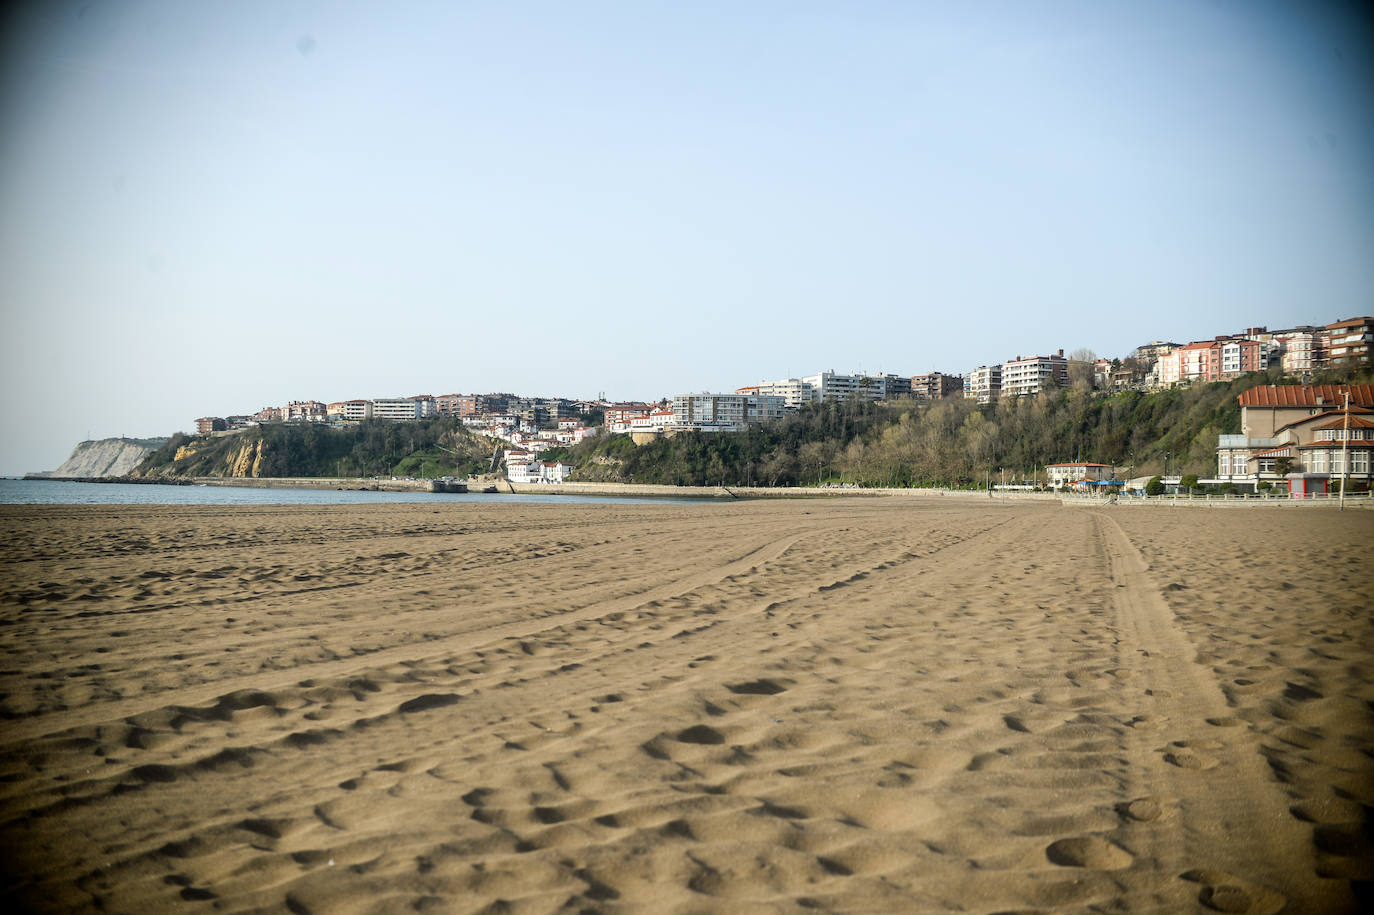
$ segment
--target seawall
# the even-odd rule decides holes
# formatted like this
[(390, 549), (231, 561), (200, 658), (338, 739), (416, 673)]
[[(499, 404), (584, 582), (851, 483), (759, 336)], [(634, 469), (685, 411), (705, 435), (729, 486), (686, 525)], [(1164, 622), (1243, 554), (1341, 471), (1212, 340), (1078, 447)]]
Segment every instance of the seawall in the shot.
[(421, 480), (382, 480), (351, 478), (288, 478), (198, 477), (191, 480), (194, 484), (212, 486), (267, 488), (283, 488), (317, 490), (342, 490), (408, 492), (464, 493), (469, 491), (465, 481)]

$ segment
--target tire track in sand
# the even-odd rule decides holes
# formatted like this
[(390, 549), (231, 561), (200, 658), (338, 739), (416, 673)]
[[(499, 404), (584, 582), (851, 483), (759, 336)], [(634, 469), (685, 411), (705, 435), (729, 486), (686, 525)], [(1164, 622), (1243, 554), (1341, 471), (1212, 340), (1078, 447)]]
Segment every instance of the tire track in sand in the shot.
[[(1195, 884), (1188, 889), (1207, 909), (1256, 914), (1284, 911), (1290, 903), (1302, 911), (1345, 911), (1350, 901), (1344, 885), (1317, 877), (1310, 839), (1287, 812), (1288, 802), (1265, 763), (1250, 728), (1233, 716), (1218, 682), (1196, 659), (1196, 648), (1179, 626), (1143, 556), (1111, 517), (1094, 511), (1095, 534), (1105, 549), (1115, 587), (1115, 614), (1120, 664), (1138, 671), (1147, 687), (1127, 738), (1131, 787), (1138, 795), (1120, 806), (1122, 843), (1139, 855), (1138, 864)], [(1292, 863), (1307, 861), (1308, 867), (1292, 867)]]

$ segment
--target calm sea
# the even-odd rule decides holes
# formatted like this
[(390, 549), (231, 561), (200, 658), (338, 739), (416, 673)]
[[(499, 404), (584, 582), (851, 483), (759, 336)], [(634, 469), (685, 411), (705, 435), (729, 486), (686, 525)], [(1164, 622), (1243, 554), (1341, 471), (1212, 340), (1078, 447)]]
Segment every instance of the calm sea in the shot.
[(701, 498), (650, 498), (573, 495), (497, 494), (450, 494), (341, 490), (304, 490), (248, 487), (184, 486), (149, 484), (102, 484), (59, 481), (0, 479), (0, 503), (25, 504), (201, 504), (209, 505), (418, 503), (423, 502), (653, 504), (709, 504), (717, 500)]

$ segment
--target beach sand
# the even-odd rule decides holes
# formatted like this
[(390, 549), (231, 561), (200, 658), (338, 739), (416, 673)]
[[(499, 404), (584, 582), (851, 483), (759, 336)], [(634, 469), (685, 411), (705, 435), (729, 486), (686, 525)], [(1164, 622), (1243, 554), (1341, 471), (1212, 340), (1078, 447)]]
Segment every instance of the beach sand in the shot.
[(400, 505), (305, 507), (0, 507), (0, 824), (6, 897), (34, 911), (536, 912), (577, 911), (1338, 912), (1371, 905), (1374, 750), (1373, 512), (1316, 508), (1118, 508), (913, 497), (668, 505)]

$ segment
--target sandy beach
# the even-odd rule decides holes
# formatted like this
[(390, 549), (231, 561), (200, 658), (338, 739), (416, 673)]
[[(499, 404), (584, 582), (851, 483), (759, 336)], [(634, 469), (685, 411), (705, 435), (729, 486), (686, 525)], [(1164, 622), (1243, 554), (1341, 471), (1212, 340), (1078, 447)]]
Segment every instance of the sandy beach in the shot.
[(0, 828), (9, 911), (414, 912), (1345, 912), (1372, 905), (1374, 773), (1374, 512), (1258, 507), (1223, 511), (907, 498), (834, 499), (693, 505), (0, 506)]

